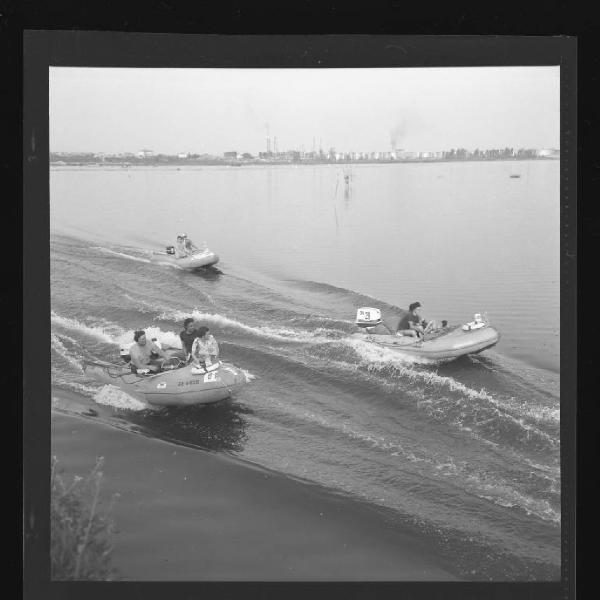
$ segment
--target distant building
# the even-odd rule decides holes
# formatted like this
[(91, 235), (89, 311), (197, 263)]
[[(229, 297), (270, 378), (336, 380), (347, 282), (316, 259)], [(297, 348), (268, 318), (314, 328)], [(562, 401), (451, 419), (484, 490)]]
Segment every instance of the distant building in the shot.
[(140, 158), (144, 158), (149, 157), (154, 155), (154, 151), (152, 150), (146, 149), (142, 149), (136, 153), (136, 156)]
[(179, 153), (178, 152), (177, 157), (181, 159), (185, 159), (189, 158), (189, 153)]
[(559, 158), (561, 152), (557, 149), (551, 148), (548, 149), (541, 149), (537, 151), (537, 155), (540, 157), (555, 158)]
[(398, 150), (396, 150), (396, 158), (399, 160), (408, 160), (415, 159), (419, 158), (419, 153), (414, 151)]
[(224, 153), (224, 158), (227, 159), (236, 159), (238, 158), (238, 154), (237, 151), (230, 151)]

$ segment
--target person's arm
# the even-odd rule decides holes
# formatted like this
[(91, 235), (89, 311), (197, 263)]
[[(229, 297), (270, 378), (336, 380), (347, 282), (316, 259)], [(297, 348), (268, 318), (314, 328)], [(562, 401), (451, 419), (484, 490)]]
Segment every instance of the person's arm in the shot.
[(160, 357), (165, 359), (168, 358), (167, 354), (163, 351), (161, 347), (154, 343), (153, 342), (152, 348), (152, 352), (154, 352), (160, 356)]
[(182, 350), (186, 357), (189, 356), (191, 348), (189, 348), (183, 336), (183, 332), (178, 336), (180, 337), (181, 345)]
[(215, 359), (215, 360), (218, 359), (220, 351), (219, 346), (216, 340), (213, 336), (211, 336), (210, 343), (210, 351), (211, 357)]
[(409, 324), (409, 328), (414, 330), (418, 333), (423, 333), (423, 327), (421, 326), (418, 318), (413, 319), (415, 320), (410, 320)]
[(438, 324), (436, 320), (431, 320), (428, 322), (424, 320), (423, 323), (425, 324), (424, 331), (426, 333), (438, 328)]
[(191, 357), (192, 361), (195, 366), (199, 366), (200, 355), (199, 350), (199, 338), (195, 338), (195, 339), (192, 345), (191, 352)]

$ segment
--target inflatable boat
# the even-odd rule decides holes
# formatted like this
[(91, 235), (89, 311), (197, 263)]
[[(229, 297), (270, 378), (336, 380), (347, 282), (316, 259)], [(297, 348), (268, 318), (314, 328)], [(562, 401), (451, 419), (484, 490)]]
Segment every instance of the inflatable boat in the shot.
[(170, 348), (165, 349), (169, 359), (155, 361), (161, 365), (163, 370), (157, 373), (134, 372), (127, 363), (117, 364), (105, 362), (87, 362), (84, 366), (86, 372), (102, 383), (117, 386), (129, 395), (155, 406), (186, 406), (215, 403), (229, 397), (247, 383), (248, 379), (244, 372), (232, 365), (220, 361), (206, 368), (198, 368), (184, 363), (181, 350)]
[(192, 270), (209, 267), (219, 262), (219, 256), (207, 248), (197, 251), (185, 257), (177, 257), (172, 246), (168, 246), (165, 252), (154, 252), (151, 257), (153, 262), (163, 264), (167, 263), (183, 269)]
[(390, 320), (386, 324), (382, 321), (379, 309), (363, 308), (358, 310), (356, 323), (362, 332), (351, 334), (353, 338), (359, 339), (393, 351), (415, 357), (430, 359), (436, 361), (448, 361), (465, 355), (479, 353), (495, 345), (500, 339), (500, 333), (477, 313), (473, 322), (460, 326), (450, 326), (440, 327), (425, 335), (424, 339), (395, 334), (397, 325)]

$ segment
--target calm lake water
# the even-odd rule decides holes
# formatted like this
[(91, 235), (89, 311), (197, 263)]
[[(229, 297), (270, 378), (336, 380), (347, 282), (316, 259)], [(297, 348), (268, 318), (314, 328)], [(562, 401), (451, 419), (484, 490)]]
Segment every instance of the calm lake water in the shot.
[[(164, 168), (53, 168), (50, 172), (53, 402), (64, 410), (103, 405), (103, 418), (151, 435), (237, 455), (292, 476), (306, 479), (389, 510), (405, 526), (417, 529), (439, 554), (452, 557), (457, 576), (474, 579), (560, 579), (559, 299), (559, 161), (417, 164)], [(223, 358), (248, 371), (254, 380), (232, 400), (213, 407), (153, 414), (118, 390), (89, 381), (79, 366), (83, 357), (110, 358), (139, 326), (172, 342), (188, 314), (207, 324), (222, 345)], [(471, 320), (474, 312), (485, 312), (502, 336), (497, 346), (483, 354), (443, 364), (422, 364), (371, 348), (350, 337), (357, 307), (379, 306), (385, 314), (398, 314), (416, 299), (423, 304), (422, 315), (458, 324)], [(221, 273), (191, 273), (149, 262), (150, 253), (174, 242), (180, 230), (219, 253)]]

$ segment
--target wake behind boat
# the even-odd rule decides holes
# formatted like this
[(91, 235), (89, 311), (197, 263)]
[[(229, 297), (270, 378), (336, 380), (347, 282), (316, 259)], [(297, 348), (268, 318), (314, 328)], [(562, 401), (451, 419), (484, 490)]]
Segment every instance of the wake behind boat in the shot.
[(163, 252), (154, 252), (151, 257), (152, 261), (161, 264), (167, 263), (187, 270), (192, 270), (210, 267), (219, 262), (219, 256), (207, 248), (185, 256), (179, 257), (173, 252), (169, 251), (174, 247), (170, 246)]
[(384, 324), (379, 310), (371, 308), (362, 308), (357, 311), (356, 325), (363, 331), (352, 334), (353, 338), (359, 339), (406, 355), (434, 360), (451, 360), (465, 355), (478, 353), (493, 346), (498, 342), (500, 335), (497, 330), (482, 319), (480, 315), (476, 315), (474, 321), (461, 326), (439, 328), (421, 339), (407, 336), (397, 335), (393, 324)]

